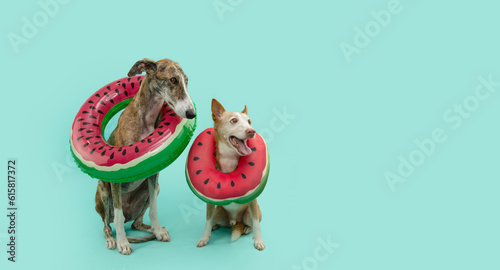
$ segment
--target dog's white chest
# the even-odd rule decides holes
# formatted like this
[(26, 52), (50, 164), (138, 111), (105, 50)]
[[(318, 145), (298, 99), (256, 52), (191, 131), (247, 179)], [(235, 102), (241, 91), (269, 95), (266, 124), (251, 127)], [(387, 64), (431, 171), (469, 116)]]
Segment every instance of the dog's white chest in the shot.
[(134, 182), (122, 183), (121, 186), (121, 193), (128, 193), (135, 190), (136, 189), (147, 179), (141, 179), (143, 180), (132, 181)]
[(230, 203), (229, 205), (224, 205), (223, 208), (229, 213), (231, 217), (234, 217), (246, 206), (243, 204)]

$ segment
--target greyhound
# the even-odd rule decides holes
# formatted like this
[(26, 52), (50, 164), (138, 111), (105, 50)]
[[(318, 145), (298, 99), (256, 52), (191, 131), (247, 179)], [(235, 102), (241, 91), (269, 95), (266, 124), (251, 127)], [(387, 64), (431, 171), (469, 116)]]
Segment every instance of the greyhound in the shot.
[[(196, 115), (193, 103), (187, 91), (188, 79), (177, 62), (167, 59), (160, 60), (156, 62), (149, 59), (143, 59), (135, 63), (128, 73), (129, 77), (146, 72), (145, 76), (138, 92), (120, 116), (117, 126), (108, 139), (108, 144), (116, 146), (124, 146), (138, 142), (154, 131), (158, 124), (160, 110), (165, 102), (172, 107), (176, 114), (184, 118), (193, 119)], [(112, 183), (99, 180), (95, 198), (96, 208), (104, 223), (104, 233), (107, 248), (114, 249), (118, 246), (119, 253), (129, 255), (133, 251), (130, 243), (144, 242), (155, 239), (162, 241), (170, 241), (169, 233), (164, 227), (160, 226), (157, 213), (157, 198), (159, 191), (158, 179), (159, 173), (144, 179), (128, 183)], [(150, 232), (152, 234), (142, 237), (127, 237), (124, 228), (124, 223), (133, 220), (132, 229)], [(143, 217), (149, 205), (150, 209), (149, 214), (151, 225), (143, 224)], [(110, 225), (113, 221), (115, 225), (116, 241), (113, 237)]]

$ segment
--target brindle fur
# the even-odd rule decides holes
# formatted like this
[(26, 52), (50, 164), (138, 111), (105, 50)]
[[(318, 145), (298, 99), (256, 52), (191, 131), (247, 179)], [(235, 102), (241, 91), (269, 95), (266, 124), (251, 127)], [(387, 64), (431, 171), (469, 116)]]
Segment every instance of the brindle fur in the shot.
[[(178, 63), (168, 59), (164, 59), (157, 62), (148, 59), (144, 59), (135, 63), (128, 73), (129, 77), (147, 71), (138, 92), (119, 118), (117, 126), (108, 139), (108, 144), (115, 146), (123, 146), (132, 144), (141, 140), (145, 131), (150, 130), (152, 125), (156, 128), (159, 123), (159, 113), (162, 106), (158, 106), (165, 84), (168, 86), (168, 94), (173, 101), (168, 103), (173, 107), (175, 102), (189, 97), (181, 84), (175, 84), (171, 82), (171, 78), (183, 79), (187, 82), (187, 78)], [(111, 183), (99, 180), (95, 196), (96, 210), (104, 222), (104, 234), (108, 248), (113, 249), (117, 246), (109, 223), (115, 222), (114, 209), (121, 209), (126, 222), (133, 221), (132, 229), (155, 233), (152, 227), (143, 223), (143, 216), (150, 205), (149, 184), (153, 185), (157, 196), (159, 192), (158, 177), (158, 173), (145, 179), (127, 183)], [(153, 234), (142, 237), (126, 237), (130, 243), (144, 242), (157, 238), (163, 241), (170, 241), (167, 231), (167, 238), (160, 239)], [(129, 255), (132, 251), (131, 247), (128, 252), (119, 250), (123, 254)]]

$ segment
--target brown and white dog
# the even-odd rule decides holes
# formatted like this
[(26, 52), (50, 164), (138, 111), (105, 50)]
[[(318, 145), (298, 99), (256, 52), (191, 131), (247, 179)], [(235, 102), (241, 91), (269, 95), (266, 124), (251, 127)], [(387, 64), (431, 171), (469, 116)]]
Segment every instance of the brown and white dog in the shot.
[[(214, 133), (216, 148), (216, 166), (221, 172), (228, 173), (233, 171), (237, 168), (240, 156), (248, 155), (252, 153), (251, 149), (246, 145), (246, 140), (255, 137), (256, 132), (251, 126), (251, 121), (248, 116), (246, 104), (244, 109), (241, 113), (233, 112), (226, 112), (224, 108), (217, 100), (212, 99), (212, 116), (214, 123)], [(254, 245), (256, 249), (263, 250), (265, 247), (260, 230), (260, 222), (263, 217), (256, 199), (247, 204), (238, 204), (232, 203), (228, 205), (215, 207), (215, 205), (207, 204), (206, 226), (203, 235), (197, 244), (198, 247), (206, 246), (211, 236), (211, 231), (223, 226), (228, 227), (232, 227), (231, 241), (237, 240), (241, 235), (250, 233), (253, 228), (254, 234)]]
[[(164, 59), (157, 62), (146, 58), (135, 63), (128, 73), (128, 77), (147, 72), (138, 92), (120, 116), (117, 126), (108, 139), (108, 144), (116, 146), (124, 146), (138, 142), (154, 131), (158, 124), (158, 117), (164, 102), (168, 103), (179, 116), (191, 119), (196, 116), (193, 103), (187, 91), (187, 78), (179, 64), (169, 59)], [(169, 233), (164, 227), (160, 226), (157, 213), (157, 197), (159, 192), (158, 177), (158, 173), (145, 179), (127, 183), (111, 183), (99, 180), (95, 198), (96, 210), (100, 215), (104, 223), (104, 235), (106, 239), (106, 244), (109, 249), (115, 249), (118, 245), (118, 250), (121, 254), (128, 255), (133, 251), (129, 243), (143, 242), (155, 239), (162, 241), (170, 241)], [(150, 232), (153, 234), (142, 237), (126, 237), (124, 223), (133, 220), (132, 229)], [(143, 224), (143, 216), (148, 207), (150, 207), (149, 215), (152, 225)], [(110, 225), (113, 221), (115, 225), (116, 241), (113, 237)]]

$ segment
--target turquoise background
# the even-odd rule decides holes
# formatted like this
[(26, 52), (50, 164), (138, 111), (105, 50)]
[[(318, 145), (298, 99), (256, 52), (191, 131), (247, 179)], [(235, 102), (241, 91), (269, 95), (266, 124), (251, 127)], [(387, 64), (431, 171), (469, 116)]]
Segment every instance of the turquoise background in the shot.
[[(140, 269), (144, 267), (181, 269), (343, 269), (499, 269), (500, 237), (499, 127), (498, 122), (500, 94), (479, 85), (483, 101), (473, 97), (482, 77), (500, 82), (499, 1), (458, 1), (400, 0), (398, 11), (384, 27), (377, 24), (372, 14), (394, 5), (390, 0), (358, 1), (309, 1), (219, 0), (231, 8), (219, 17), (212, 0), (194, 1), (70, 1), (60, 7), (16, 53), (9, 39), (9, 32), (22, 36), (23, 16), (29, 19), (43, 11), (37, 0), (5, 2), (0, 12), (1, 27), (2, 125), (1, 175), (6, 179), (8, 158), (18, 159), (18, 255), (16, 264), (6, 261), (6, 183), (0, 185), (0, 200), (3, 209), (0, 221), (0, 269)], [(272, 164), (268, 186), (258, 200), (263, 213), (262, 234), (267, 248), (261, 252), (255, 250), (250, 234), (231, 244), (229, 229), (215, 231), (207, 248), (195, 248), (205, 225), (204, 205), (190, 191), (184, 179), (184, 167), (187, 151), (160, 175), (159, 219), (172, 235), (171, 243), (151, 242), (133, 245), (132, 256), (123, 256), (105, 246), (101, 220), (94, 208), (94, 196), (97, 182), (78, 170), (71, 159), (68, 146), (69, 133), (74, 116), (87, 97), (109, 82), (125, 76), (133, 64), (144, 57), (155, 59), (170, 58), (178, 61), (189, 78), (189, 93), (198, 106), (198, 133), (211, 126), (210, 101), (215, 97), (230, 111), (241, 111), (246, 103), (254, 126), (268, 141)], [(392, 191), (386, 180), (386, 172), (398, 173), (401, 157), (422, 163)], [(357, 27), (365, 31), (367, 25), (372, 36), (348, 62), (340, 47), (344, 42), (353, 46)], [(421, 156), (414, 140), (427, 140), (437, 127), (447, 138), (428, 155)], [(465, 103), (469, 110), (459, 116), (453, 106)], [(323, 250), (321, 241), (335, 242), (335, 248)], [(129, 235), (143, 235), (126, 224)], [(455, 120), (446, 120), (444, 113)]]

